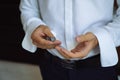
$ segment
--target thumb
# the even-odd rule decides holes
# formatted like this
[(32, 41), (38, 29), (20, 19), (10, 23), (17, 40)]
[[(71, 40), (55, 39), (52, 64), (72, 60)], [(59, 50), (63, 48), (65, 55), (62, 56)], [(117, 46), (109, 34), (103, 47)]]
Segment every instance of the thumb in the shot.
[(77, 36), (76, 39), (77, 42), (84, 42), (89, 41), (97, 37), (93, 34), (94, 33), (89, 32), (84, 35)]
[(54, 36), (49, 28), (46, 28), (44, 31), (44, 32), (46, 35), (46, 36), (50, 37), (54, 37)]
[(45, 31), (45, 39), (53, 42), (57, 40), (56, 39), (52, 32), (52, 30), (51, 32), (49, 28), (48, 27)]

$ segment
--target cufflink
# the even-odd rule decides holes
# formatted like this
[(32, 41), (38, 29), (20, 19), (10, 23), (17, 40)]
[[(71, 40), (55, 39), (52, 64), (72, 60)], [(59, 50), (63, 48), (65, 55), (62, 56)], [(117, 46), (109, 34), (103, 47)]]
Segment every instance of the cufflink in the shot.
[(57, 39), (54, 37), (48, 37), (47, 35), (46, 40), (48, 40), (53, 42)]

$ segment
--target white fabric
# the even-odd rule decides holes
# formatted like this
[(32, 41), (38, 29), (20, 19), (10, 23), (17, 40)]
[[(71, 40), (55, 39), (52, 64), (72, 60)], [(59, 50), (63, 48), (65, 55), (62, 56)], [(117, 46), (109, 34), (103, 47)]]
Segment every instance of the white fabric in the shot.
[[(25, 36), (22, 43), (23, 48), (31, 52), (35, 52), (37, 48), (36, 46), (32, 44), (32, 41), (30, 37), (34, 29), (40, 25), (45, 25), (49, 26), (51, 30), (55, 35), (56, 39), (60, 40), (63, 43), (60, 45), (68, 50), (69, 50), (73, 49), (77, 44), (76, 40), (75, 42), (75, 37), (79, 35), (84, 34), (88, 32), (91, 32), (96, 35), (97, 38), (99, 42), (99, 46), (95, 49), (90, 52), (89, 55), (84, 58), (84, 59), (98, 54), (100, 53), (101, 61), (102, 66), (105, 67), (112, 66), (116, 64), (117, 64), (118, 60), (117, 51), (116, 52), (116, 47), (120, 45), (120, 8), (118, 8), (115, 16), (113, 16), (113, 7), (114, 3), (113, 0), (21, 0), (20, 7), (21, 14), (21, 18), (25, 32)], [(64, 58), (54, 49), (48, 50), (50, 53), (61, 58)], [(118, 0), (118, 7), (120, 3), (120, 0)], [(78, 60), (76, 58), (72, 60)]]

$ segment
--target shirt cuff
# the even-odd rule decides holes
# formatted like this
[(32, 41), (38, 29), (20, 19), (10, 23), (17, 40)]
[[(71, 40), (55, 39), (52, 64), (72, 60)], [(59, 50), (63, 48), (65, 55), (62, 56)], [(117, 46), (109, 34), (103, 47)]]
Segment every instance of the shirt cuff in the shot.
[(26, 31), (25, 29), (25, 34), (24, 38), (22, 42), (22, 47), (27, 50), (33, 53), (35, 52), (37, 48), (32, 42), (31, 35), (34, 30), (40, 25), (45, 25), (41, 20), (34, 18), (35, 19), (31, 19), (26, 26), (27, 26)]
[(106, 32), (108, 31), (103, 28), (97, 27), (95, 28), (90, 28), (90, 29), (85, 31), (85, 33), (90, 32), (92, 32), (97, 38), (99, 43), (100, 51), (100, 59), (102, 67), (107, 67), (116, 65), (118, 61), (118, 57), (115, 45), (114, 46), (114, 42), (110, 34), (108, 33), (110, 32)]

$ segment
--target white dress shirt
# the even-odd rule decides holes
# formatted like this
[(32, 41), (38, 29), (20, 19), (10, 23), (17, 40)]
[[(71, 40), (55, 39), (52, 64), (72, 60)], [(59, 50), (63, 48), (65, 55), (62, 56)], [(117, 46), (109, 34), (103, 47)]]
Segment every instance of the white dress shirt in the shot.
[[(22, 43), (23, 48), (29, 51), (34, 53), (35, 52), (37, 48), (36, 46), (32, 44), (31, 35), (34, 29), (40, 25), (45, 25), (49, 26), (49, 27), (55, 36), (58, 41), (59, 39), (62, 43), (61, 46), (68, 50), (74, 49), (77, 44), (76, 40), (75, 42), (75, 37), (79, 35), (84, 34), (88, 32), (91, 32), (97, 37), (99, 44), (100, 45), (93, 50), (84, 58), (83, 59), (96, 55), (100, 53), (100, 57), (101, 63), (103, 67), (113, 66), (113, 65), (117, 64), (118, 60), (117, 51), (116, 52), (116, 47), (120, 45), (120, 8), (118, 8), (115, 15), (113, 15), (113, 10), (114, 0), (21, 0), (20, 7), (21, 14), (21, 18), (23, 26), (25, 32), (25, 36)], [(64, 57), (54, 49), (47, 50), (52, 54), (61, 58), (64, 59)], [(120, 4), (120, 0), (118, 0), (118, 7)], [(74, 58), (73, 60), (78, 60), (78, 58)]]

